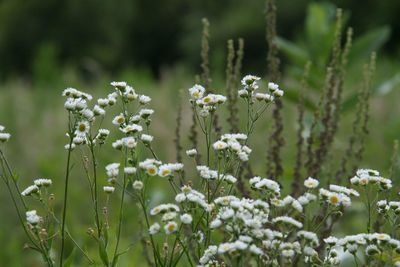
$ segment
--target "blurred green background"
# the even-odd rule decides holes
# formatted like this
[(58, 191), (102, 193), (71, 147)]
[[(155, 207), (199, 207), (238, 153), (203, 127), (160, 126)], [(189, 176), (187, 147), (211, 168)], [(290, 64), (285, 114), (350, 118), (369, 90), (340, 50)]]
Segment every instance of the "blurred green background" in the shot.
[[(101, 98), (110, 91), (109, 81), (125, 80), (139, 92), (150, 95), (154, 101), (151, 106), (156, 110), (152, 131), (156, 138), (156, 149), (164, 161), (175, 161), (174, 130), (179, 90), (185, 90), (193, 85), (195, 75), (200, 72), (201, 18), (207, 17), (211, 24), (210, 56), (213, 88), (222, 94), (225, 90), (226, 40), (242, 37), (245, 42), (243, 74), (250, 73), (264, 77), (266, 73), (265, 1), (213, 0), (192, 1), (166, 0), (153, 1), (143, 0), (0, 0), (0, 122), (14, 135), (5, 150), (19, 174), (22, 187), (29, 185), (36, 177), (48, 177), (54, 179), (56, 198), (61, 206), (65, 153), (64, 149), (66, 121), (61, 92), (65, 87), (75, 87)], [(400, 1), (333, 1), (277, 0), (278, 18), (277, 24), (283, 75), (281, 87), (287, 90), (284, 113), (286, 145), (284, 149), (285, 175), (289, 180), (293, 167), (296, 124), (296, 91), (305, 62), (310, 59), (313, 63), (310, 79), (310, 90), (307, 94), (308, 106), (306, 117), (309, 121), (321, 90), (332, 40), (336, 6), (344, 9), (345, 25), (354, 27), (354, 43), (345, 83), (342, 122), (333, 150), (336, 156), (332, 161), (338, 161), (347, 144), (356, 105), (356, 95), (362, 83), (362, 66), (372, 51), (378, 51), (377, 71), (372, 88), (370, 134), (367, 139), (365, 158), (360, 167), (380, 169), (385, 174), (389, 167), (393, 140), (400, 137), (399, 99), (400, 69), (399, 55), (400, 51)], [(22, 249), (25, 238), (17, 223), (17, 218), (5, 188), (0, 186), (0, 207), (2, 214), (0, 225), (0, 266), (41, 266), (40, 258), (32, 252)], [(85, 244), (88, 240), (86, 230), (90, 223), (90, 215), (86, 211), (90, 206), (87, 190), (78, 169), (72, 180), (71, 207), (69, 226), (79, 241)], [(256, 162), (256, 170), (263, 174), (265, 138), (270, 125), (268, 116), (265, 123), (261, 123), (257, 130), (261, 132), (252, 142), (256, 154), (263, 159)], [(127, 214), (124, 244), (136, 242), (137, 220), (137, 207), (130, 201), (132, 208)], [(138, 242), (132, 252), (121, 259), (121, 266), (141, 266), (141, 248)], [(189, 108), (184, 96), (183, 134), (191, 127)], [(117, 155), (111, 151), (101, 158), (101, 169)], [(183, 135), (184, 150), (190, 148), (187, 136)], [(84, 260), (77, 255), (77, 266), (85, 266)], [(161, 193), (155, 189), (155, 198), (163, 198)]]

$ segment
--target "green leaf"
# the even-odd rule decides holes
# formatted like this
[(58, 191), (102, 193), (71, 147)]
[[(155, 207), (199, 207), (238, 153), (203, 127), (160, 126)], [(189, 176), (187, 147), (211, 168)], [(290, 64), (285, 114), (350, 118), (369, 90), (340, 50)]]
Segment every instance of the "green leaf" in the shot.
[(373, 51), (376, 51), (389, 39), (391, 30), (389, 26), (385, 26), (377, 28), (371, 30), (365, 34), (356, 39), (353, 43), (351, 50), (349, 54), (349, 62), (351, 63), (355, 61), (359, 61), (363, 60), (370, 55)]
[(311, 3), (308, 8), (305, 27), (307, 40), (307, 46), (309, 50), (310, 57), (312, 58), (312, 61), (318, 63), (319, 65), (325, 63), (329, 56), (334, 36), (335, 26), (335, 6), (332, 4), (326, 2), (324, 3)]
[(74, 247), (71, 252), (70, 254), (64, 262), (63, 267), (70, 267), (72, 265), (75, 253), (75, 247)]
[(105, 246), (104, 242), (101, 240), (99, 240), (99, 251), (100, 257), (102, 261), (105, 266), (109, 266), (109, 261), (107, 252)]
[(295, 63), (300, 65), (304, 65), (308, 60), (309, 56), (308, 54), (305, 50), (294, 43), (279, 37), (277, 37), (276, 40), (277, 46), (278, 44), (278, 49), (284, 53), (288, 58), (289, 59)]

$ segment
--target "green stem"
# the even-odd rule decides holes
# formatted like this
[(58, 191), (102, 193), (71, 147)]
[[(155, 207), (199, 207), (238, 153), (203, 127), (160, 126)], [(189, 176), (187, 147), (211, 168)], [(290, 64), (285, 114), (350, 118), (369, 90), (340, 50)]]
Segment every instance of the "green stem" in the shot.
[(73, 136), (72, 129), (70, 123), (71, 123), (70, 116), (70, 112), (69, 115), (69, 135), (70, 139), (69, 143), (67, 159), (66, 171), (65, 180), (64, 194), (63, 209), (62, 221), (61, 234), (61, 247), (60, 258), (60, 262), (59, 266), (62, 267), (63, 265), (64, 248), (65, 244), (65, 227), (67, 211), (67, 206), (68, 188), (70, 172), (70, 170), (71, 148), (73, 140)]
[(95, 155), (94, 148), (93, 140), (91, 138), (90, 142), (90, 146), (89, 144), (92, 159), (93, 169), (93, 183), (94, 189), (93, 196), (95, 216), (97, 230), (98, 238), (100, 238), (101, 234), (101, 227), (99, 218), (98, 203), (98, 194), (97, 175), (97, 164)]

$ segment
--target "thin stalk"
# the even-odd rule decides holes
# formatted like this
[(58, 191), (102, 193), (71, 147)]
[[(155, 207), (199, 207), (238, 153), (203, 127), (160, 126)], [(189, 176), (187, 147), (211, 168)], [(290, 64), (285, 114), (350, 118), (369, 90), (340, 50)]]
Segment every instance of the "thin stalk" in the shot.
[(71, 128), (70, 123), (71, 122), (70, 117), (70, 112), (69, 114), (69, 135), (70, 139), (69, 143), (67, 159), (66, 171), (65, 180), (64, 194), (63, 211), (62, 219), (61, 236), (61, 247), (60, 258), (60, 262), (59, 266), (62, 267), (63, 265), (64, 248), (65, 244), (65, 227), (67, 211), (67, 206), (68, 188), (70, 172), (70, 168), (71, 150), (71, 146), (73, 141), (73, 137)]
[(98, 238), (100, 238), (101, 234), (101, 227), (99, 218), (98, 205), (98, 195), (97, 176), (97, 164), (94, 149), (93, 140), (90, 140), (90, 146), (89, 144), (92, 159), (93, 169), (93, 183), (94, 189), (93, 196), (95, 216), (97, 230)]
[[(113, 258), (111, 266), (115, 266), (116, 264), (118, 250), (120, 239), (122, 226), (123, 212), (123, 207), (125, 195), (125, 189), (127, 186), (127, 178), (126, 174), (124, 174), (123, 187), (120, 204), (119, 217), (118, 226), (117, 237), (117, 241), (115, 246)], [(127, 150), (125, 150), (125, 167), (127, 164)]]

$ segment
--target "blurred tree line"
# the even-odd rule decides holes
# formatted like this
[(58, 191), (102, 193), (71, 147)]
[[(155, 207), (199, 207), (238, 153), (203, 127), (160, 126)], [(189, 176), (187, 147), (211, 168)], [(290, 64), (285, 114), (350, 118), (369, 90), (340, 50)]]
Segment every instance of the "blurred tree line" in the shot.
[[(191, 1), (173, 0), (113, 0), (0, 0), (0, 80), (22, 75), (26, 77), (35, 76), (35, 72), (54, 73), (62, 67), (69, 66), (88, 72), (104, 71), (111, 73), (134, 67), (147, 69), (157, 77), (163, 68), (180, 63), (189, 69), (196, 70), (199, 60), (201, 25), (201, 17), (207, 17), (211, 23), (212, 47), (213, 59), (217, 65), (225, 63), (225, 45), (227, 39), (243, 37), (245, 41), (245, 64), (255, 69), (265, 68), (265, 37), (264, 0), (243, 1), (237, 0), (195, 0)], [(396, 13), (400, 8), (400, 1), (350, 0), (339, 0), (330, 2), (351, 12), (349, 24), (354, 27), (356, 36), (377, 25), (390, 25), (392, 29), (391, 39), (385, 44), (385, 53), (393, 55), (399, 52), (400, 17)], [(278, 0), (278, 34), (288, 39), (296, 39), (303, 26), (308, 4), (313, 1), (301, 0), (296, 1), (286, 0)]]

